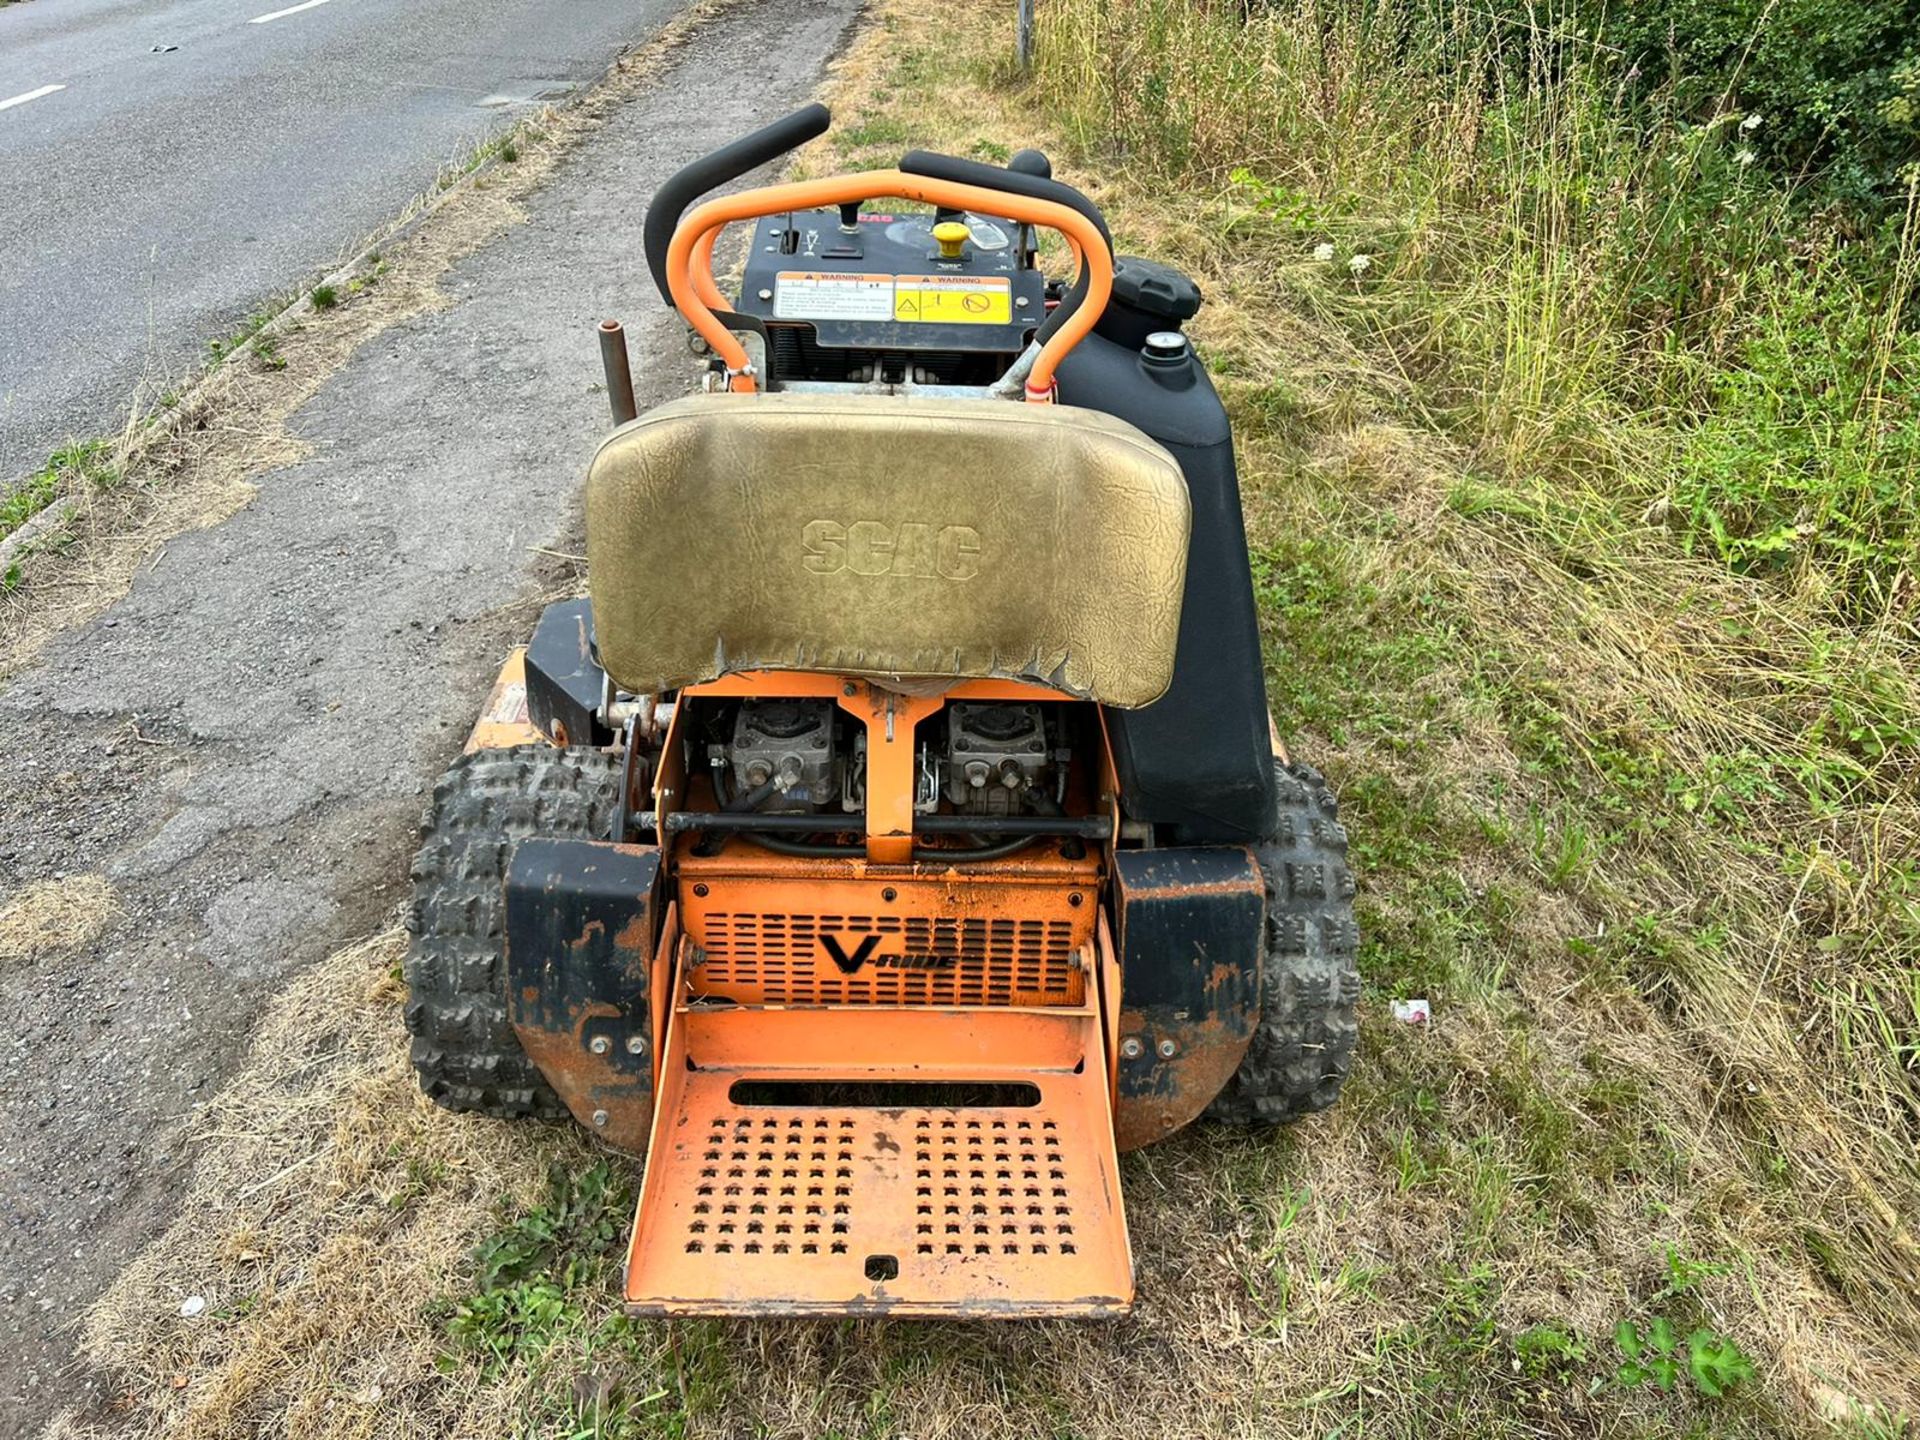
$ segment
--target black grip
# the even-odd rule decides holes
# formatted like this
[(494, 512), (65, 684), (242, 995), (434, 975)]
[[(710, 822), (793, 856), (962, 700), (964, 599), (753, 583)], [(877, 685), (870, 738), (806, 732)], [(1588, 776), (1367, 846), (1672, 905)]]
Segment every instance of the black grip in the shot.
[(1026, 148), (1015, 153), (1009, 161), (1006, 168), (1010, 171), (1032, 175), (1042, 178), (1051, 178), (1052, 174), (1051, 162), (1044, 152), (1031, 148)]
[(647, 263), (660, 293), (670, 306), (673, 302), (666, 272), (670, 242), (683, 214), (698, 197), (774, 159), (825, 133), (832, 122), (828, 108), (815, 102), (698, 159), (678, 171), (657, 189), (643, 221), (643, 245)]
[(906, 153), (900, 162), (900, 169), (906, 173), (956, 182), (1065, 205), (1089, 220), (1097, 228), (1111, 255), (1111, 236), (1105, 219), (1096, 205), (1077, 189), (1053, 179), (952, 156), (917, 150)]

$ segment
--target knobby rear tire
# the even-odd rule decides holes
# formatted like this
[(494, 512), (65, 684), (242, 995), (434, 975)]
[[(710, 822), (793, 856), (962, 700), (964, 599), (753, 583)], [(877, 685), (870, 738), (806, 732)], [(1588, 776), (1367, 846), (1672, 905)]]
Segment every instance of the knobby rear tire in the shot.
[(517, 842), (532, 837), (597, 840), (609, 837), (618, 795), (621, 765), (613, 752), (528, 745), (478, 751), (456, 759), (439, 781), (422, 824), (422, 843), (412, 866), (413, 896), (406, 923), (411, 937), (405, 972), (409, 995), (405, 1010), (413, 1066), (426, 1095), (448, 1109), (500, 1117), (562, 1118), (569, 1112), (523, 1050), (509, 1021), (503, 880)]
[(1277, 812), (1271, 838), (1256, 849), (1268, 896), (1261, 984), (1261, 1017), (1241, 1067), (1206, 1112), (1210, 1118), (1244, 1126), (1273, 1126), (1288, 1123), (1333, 1105), (1350, 1071), (1357, 1038), (1358, 930), (1353, 913), (1354, 882), (1347, 864), (1347, 836), (1337, 817), (1337, 802), (1322, 776), (1308, 765), (1277, 765)]

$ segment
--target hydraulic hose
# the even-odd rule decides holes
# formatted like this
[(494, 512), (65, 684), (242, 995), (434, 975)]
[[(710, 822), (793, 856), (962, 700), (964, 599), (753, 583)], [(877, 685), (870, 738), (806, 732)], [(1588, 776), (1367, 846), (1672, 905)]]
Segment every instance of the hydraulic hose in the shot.
[(774, 778), (770, 778), (740, 795), (723, 803), (725, 811), (737, 813), (756, 811), (778, 791), (778, 783)]

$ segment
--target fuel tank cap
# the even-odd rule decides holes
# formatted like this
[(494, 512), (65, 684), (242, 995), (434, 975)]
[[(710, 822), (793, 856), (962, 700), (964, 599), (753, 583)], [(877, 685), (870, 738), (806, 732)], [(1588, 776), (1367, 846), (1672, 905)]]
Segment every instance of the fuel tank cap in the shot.
[(1143, 314), (1174, 323), (1161, 328), (1177, 328), (1179, 323), (1194, 316), (1202, 304), (1202, 295), (1196, 281), (1170, 266), (1142, 257), (1116, 256), (1111, 301)]

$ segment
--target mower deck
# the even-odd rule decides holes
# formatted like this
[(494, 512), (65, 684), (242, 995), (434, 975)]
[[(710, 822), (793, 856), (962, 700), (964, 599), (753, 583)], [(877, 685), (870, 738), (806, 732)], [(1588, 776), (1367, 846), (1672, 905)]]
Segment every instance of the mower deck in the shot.
[(718, 1007), (683, 1000), (673, 1014), (662, 1060), (656, 1117), (627, 1275), (627, 1307), (642, 1315), (832, 1316), (889, 1314), (985, 1318), (1112, 1315), (1126, 1312), (1133, 1291), (1100, 1016), (1092, 1005), (1010, 1008), (836, 1006)]

